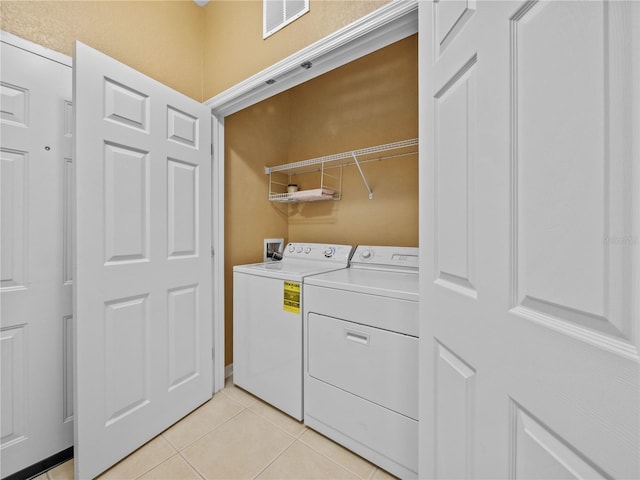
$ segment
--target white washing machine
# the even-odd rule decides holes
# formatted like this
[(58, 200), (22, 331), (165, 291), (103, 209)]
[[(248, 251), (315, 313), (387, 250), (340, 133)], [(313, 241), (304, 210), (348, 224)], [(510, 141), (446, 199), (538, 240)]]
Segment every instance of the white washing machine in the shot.
[(285, 249), (281, 261), (234, 266), (233, 315), (233, 348), (234, 352), (233, 373), (234, 383), (298, 420), (303, 418), (302, 392), (303, 360), (302, 354), (303, 342), (302, 333), (304, 294), (303, 284), (307, 276), (347, 268), (353, 246), (306, 243), (289, 243)]
[(358, 246), (352, 257), (350, 268), (309, 277), (305, 281), (304, 326), (305, 371), (304, 382), (304, 418), (305, 424), (401, 478), (416, 478), (418, 469), (418, 312), (419, 303), (418, 248)]

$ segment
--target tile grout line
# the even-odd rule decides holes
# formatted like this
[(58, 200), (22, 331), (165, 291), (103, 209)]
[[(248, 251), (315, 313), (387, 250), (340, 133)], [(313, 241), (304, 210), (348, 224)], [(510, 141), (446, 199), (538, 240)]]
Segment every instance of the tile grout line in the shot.
[[(171, 442), (169, 438), (165, 437), (163, 431), (161, 434), (166, 441), (179, 453), (184, 450), (188, 448), (198, 441), (217, 429), (230, 421), (234, 418), (241, 414), (243, 411), (249, 408), (238, 402), (227, 395), (227, 399), (228, 398), (241, 407), (239, 411), (224, 421), (202, 435), (181, 448), (179, 448)], [(182, 419), (170, 427), (165, 432), (183, 420)]]
[[(254, 411), (250, 407), (262, 401), (258, 398), (252, 396), (252, 400), (248, 405), (244, 406), (244, 410), (248, 410), (257, 417), (264, 420), (292, 439), (291, 443), (289, 444), (277, 455), (253, 476), (252, 479), (255, 480), (285, 453), (290, 447), (296, 443), (301, 435), (307, 430), (306, 425), (304, 428), (296, 437), (275, 423), (266, 416)], [(227, 393), (222, 390), (222, 392), (229, 398), (237, 402), (238, 401), (234, 399)], [(265, 403), (270, 408), (275, 408), (270, 405)], [(249, 395), (249, 392), (244, 392)]]
[[(176, 446), (167, 438), (163, 435), (165, 431), (163, 431), (151, 440), (152, 441), (160, 436), (174, 451), (174, 454), (135, 477), (136, 480), (148, 473), (155, 468), (159, 466), (175, 456), (178, 455), (203, 478), (206, 478), (181, 454), (181, 450)], [(248, 408), (227, 395), (232, 401), (242, 407), (236, 414), (207, 432), (197, 439), (185, 446), (183, 450), (189, 447), (202, 438), (234, 418)], [(176, 424), (180, 423), (186, 416), (179, 420)]]
[(185, 450), (190, 447), (195, 443), (201, 440), (208, 435), (213, 432), (214, 432), (224, 425), (225, 425), (235, 418), (248, 408), (243, 408), (243, 409), (229, 417), (225, 421), (214, 427), (203, 435), (190, 442), (183, 447), (179, 449), (178, 447), (173, 447), (180, 453)]
[[(149, 468), (140, 474), (134, 477), (134, 480), (136, 480), (140, 478), (144, 475), (148, 473), (155, 468), (164, 463), (171, 458), (175, 456), (178, 452), (177, 448), (174, 447), (166, 438), (162, 437), (162, 438), (174, 451), (174, 453), (168, 457), (164, 459), (157, 464)], [(150, 440), (141, 447), (142, 448), (157, 439), (157, 438), (162, 436), (162, 433), (157, 435), (157, 436)], [(129, 458), (130, 456), (135, 454), (139, 450), (137, 450), (125, 458)], [(105, 473), (107, 472), (102, 472)]]
[(167, 437), (163, 437), (178, 453), (188, 448), (198, 441), (227, 423), (242, 413), (246, 408), (241, 409), (241, 410), (234, 414), (226, 420), (221, 423), (194, 440), (190, 442), (182, 448), (179, 448), (172, 443)]
[[(270, 465), (274, 462), (297, 441), (299, 441), (303, 444), (330, 461), (334, 464), (362, 480), (371, 480), (375, 474), (378, 468), (376, 465), (372, 464), (372, 470), (368, 477), (365, 478), (353, 471), (347, 466), (340, 463), (333, 458), (315, 448), (300, 438), (310, 429), (306, 425), (302, 424), (304, 427), (301, 432), (294, 436), (279, 425), (274, 422), (268, 417), (249, 408), (262, 400), (256, 398), (250, 405), (245, 408), (277, 428), (284, 433), (293, 437), (294, 441), (270, 463), (261, 470), (254, 479), (262, 473)], [(274, 407), (265, 402), (264, 402), (268, 407), (273, 409), (280, 414), (285, 415)], [(332, 440), (327, 438), (327, 440), (343, 448), (343, 447)], [(347, 449), (352, 455), (362, 458), (353, 452)], [(367, 461), (365, 458), (361, 460)]]
[[(303, 429), (299, 433), (295, 435), (289, 432), (279, 425), (277, 424), (268, 417), (249, 408), (248, 408), (251, 412), (270, 423), (281, 431), (291, 436), (296, 440), (300, 438), (308, 429), (302, 422)], [(274, 408), (277, 412), (277, 409), (267, 404), (270, 408)], [(282, 413), (282, 416), (287, 414)], [(287, 418), (292, 418), (290, 417), (287, 416)], [(296, 421), (295, 419), (292, 420)]]
[(178, 454), (201, 478), (206, 480), (206, 476), (182, 454), (182, 452), (203, 438), (207, 435), (229, 422), (241, 414), (245, 411), (248, 410), (248, 406), (246, 406), (234, 399), (229, 395), (225, 393), (224, 389), (219, 392), (225, 394), (225, 396), (235, 403), (242, 407), (237, 413), (233, 415), (225, 421), (220, 424), (197, 439), (185, 446), (181, 449), (176, 449)]
[(195, 471), (197, 475), (201, 477), (201, 479), (206, 480), (206, 476), (203, 475), (196, 467), (196, 466), (191, 464), (187, 458), (182, 455), (181, 451), (178, 451), (178, 455)]
[(161, 462), (145, 471), (135, 477), (134, 476), (134, 480), (137, 480), (151, 471), (164, 463), (175, 456), (178, 452), (174, 447), (170, 444), (174, 450), (176, 450), (175, 453), (167, 458), (163, 459)]
[(252, 480), (255, 480), (265, 471), (275, 462), (293, 445), (298, 441), (295, 437), (291, 436), (292, 440), (292, 442), (288, 445), (265, 466), (253, 477), (252, 476)]
[(259, 399), (251, 394), (243, 390), (239, 387), (233, 387), (235, 388), (242, 392), (242, 394), (246, 395), (251, 401), (248, 405), (244, 405), (243, 403), (235, 399), (232, 395), (225, 391), (226, 388), (217, 393), (221, 393), (223, 394), (232, 400), (240, 404), (246, 408), (248, 408), (254, 403), (258, 401), (259, 401)]
[(353, 471), (348, 467), (340, 463), (333, 458), (326, 454), (321, 451), (310, 444), (299, 438), (298, 439), (301, 443), (332, 462), (360, 479), (365, 480), (371, 480), (376, 471), (378, 467), (367, 460), (361, 457), (355, 453), (330, 439), (324, 437), (328, 440), (342, 448), (344, 448), (351, 454), (371, 464), (373, 468), (369, 476), (365, 478)]
[[(292, 438), (292, 441), (279, 453), (252, 477), (255, 480), (263, 473), (297, 442), (309, 448), (338, 467), (348, 472), (361, 480), (372, 480), (379, 469), (376, 465), (371, 464), (372, 468), (370, 474), (366, 477), (361, 476), (349, 468), (323, 452), (301, 439), (304, 434), (311, 429), (302, 423), (303, 429), (297, 434), (293, 434), (262, 413), (255, 411), (251, 408), (262, 401), (241, 389), (239, 390), (246, 395), (250, 401), (246, 404), (234, 397), (226, 391), (226, 387), (219, 391), (228, 399), (238, 405), (241, 409), (226, 420), (180, 449), (171, 442), (168, 438), (164, 438), (176, 451), (176, 452), (201, 478), (206, 480), (206, 476), (182, 454), (184, 451), (203, 438), (237, 417), (247, 410), (252, 414), (259, 418), (263, 419), (283, 433)], [(272, 409), (277, 413), (284, 416), (285, 414), (281, 412), (274, 407), (265, 402), (262, 402), (268, 407)], [(327, 440), (339, 446), (340, 445), (328, 438)], [(362, 458), (353, 452), (346, 450), (353, 455)], [(164, 459), (163, 463), (169, 459)]]
[(273, 426), (286, 435), (291, 438), (291, 443), (289, 444), (268, 463), (252, 478), (256, 478), (263, 472), (297, 441), (297, 438), (277, 426), (261, 415), (253, 411), (247, 406), (241, 404), (234, 399), (227, 395), (232, 400), (240, 405), (242, 409), (234, 415), (198, 439), (192, 442), (182, 449), (177, 451), (178, 455), (204, 480), (208, 478), (181, 453), (202, 438), (238, 416), (244, 412), (248, 411), (257, 417), (266, 421)]

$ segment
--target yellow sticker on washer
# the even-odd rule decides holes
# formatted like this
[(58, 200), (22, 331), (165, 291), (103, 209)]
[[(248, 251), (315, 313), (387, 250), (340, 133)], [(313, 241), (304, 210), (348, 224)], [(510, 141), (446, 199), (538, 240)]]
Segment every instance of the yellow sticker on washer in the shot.
[(291, 282), (285, 281), (284, 286), (283, 309), (286, 311), (296, 313), (300, 313), (300, 283), (296, 282)]

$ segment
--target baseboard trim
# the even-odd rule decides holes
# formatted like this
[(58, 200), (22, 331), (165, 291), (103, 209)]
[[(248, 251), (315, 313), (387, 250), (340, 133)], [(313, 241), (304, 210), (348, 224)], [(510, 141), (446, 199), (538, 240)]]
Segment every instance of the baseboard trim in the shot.
[(72, 446), (47, 458), (35, 463), (32, 465), (5, 477), (1, 480), (25, 480), (33, 478), (40, 475), (57, 466), (73, 458), (74, 456), (74, 448)]
[(230, 364), (225, 366), (225, 379), (230, 377), (233, 373), (233, 363)]

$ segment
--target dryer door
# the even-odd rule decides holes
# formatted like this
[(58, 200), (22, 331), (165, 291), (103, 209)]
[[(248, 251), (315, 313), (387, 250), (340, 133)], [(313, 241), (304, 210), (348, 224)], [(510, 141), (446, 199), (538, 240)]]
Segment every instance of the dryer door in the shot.
[(389, 409), (417, 420), (418, 416), (418, 338), (322, 315), (310, 313), (308, 317), (308, 372), (311, 376)]

